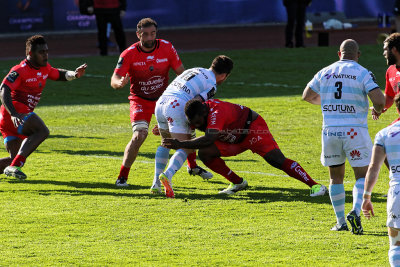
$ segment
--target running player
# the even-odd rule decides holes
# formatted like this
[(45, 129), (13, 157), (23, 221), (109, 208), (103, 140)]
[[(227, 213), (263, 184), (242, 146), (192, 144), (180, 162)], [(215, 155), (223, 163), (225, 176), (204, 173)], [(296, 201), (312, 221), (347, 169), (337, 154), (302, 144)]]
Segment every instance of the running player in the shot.
[[(233, 67), (233, 62), (229, 57), (221, 55), (214, 59), (209, 69), (199, 67), (186, 70), (182, 74), (175, 78), (157, 102), (155, 113), (162, 139), (172, 137), (181, 140), (186, 140), (191, 139), (191, 129), (185, 117), (184, 110), (186, 102), (194, 98), (204, 101), (210, 99), (215, 95), (218, 85), (222, 84), (228, 77)], [(155, 159), (157, 168), (156, 169), (152, 189), (155, 192), (162, 190), (157, 183), (159, 179), (164, 186), (166, 196), (173, 198), (174, 194), (171, 183), (172, 176), (180, 169), (187, 156), (193, 150), (187, 150), (181, 149), (177, 150), (171, 158), (167, 169), (164, 171), (166, 165), (168, 161), (169, 149), (161, 146), (157, 151)]]
[(337, 224), (330, 230), (339, 231), (348, 230), (344, 212), (345, 200), (345, 192), (343, 183), (344, 177), (346, 156), (353, 169), (356, 181), (353, 190), (353, 208), (346, 217), (351, 225), (353, 234), (363, 234), (363, 229), (361, 225), (360, 211), (365, 178), (371, 156), (372, 143), (368, 131), (367, 120), (369, 104), (367, 94), (373, 103), (373, 108), (377, 113), (381, 112), (384, 105), (384, 96), (375, 81), (374, 75), (358, 63), (360, 53), (358, 45), (354, 40), (349, 39), (342, 42), (338, 55), (340, 60), (319, 71), (308, 84), (303, 93), (303, 99), (313, 104), (321, 105), (323, 119), (321, 164), (329, 167), (330, 181), (329, 191), (331, 200), (337, 219)]
[(20, 169), (25, 164), (26, 158), (49, 136), (49, 131), (46, 125), (38, 115), (33, 112), (40, 99), (43, 90), (46, 84), (47, 79), (58, 81), (70, 81), (85, 75), (86, 64), (81, 65), (74, 71), (70, 71), (54, 68), (48, 63), (48, 46), (43, 36), (39, 35), (35, 35), (28, 38), (26, 42), (26, 58), (17, 65), (13, 67), (4, 79), (0, 87), (0, 99), (2, 103), (1, 109), (0, 128), (6, 149), (11, 157), (0, 158), (0, 171), (6, 175), (15, 177), (19, 179), (26, 179), (27, 177)]
[(175, 139), (164, 139), (163, 146), (175, 149), (183, 148), (188, 149), (199, 149), (198, 153), (200, 158), (206, 166), (224, 177), (232, 183), (225, 189), (219, 192), (222, 194), (233, 194), (248, 187), (248, 182), (244, 179), (240, 177), (229, 168), (221, 157), (229, 157), (237, 155), (247, 150), (250, 150), (264, 158), (268, 163), (274, 167), (284, 171), (290, 176), (308, 185), (311, 189), (311, 197), (323, 195), (327, 192), (327, 188), (323, 185), (316, 183), (301, 166), (300, 164), (284, 156), (269, 130), (265, 120), (255, 112), (247, 107), (218, 100), (210, 100), (203, 103), (195, 98), (187, 102), (185, 109), (185, 114), (190, 124), (196, 128), (205, 132), (204, 136), (192, 140), (182, 141)]
[[(372, 214), (374, 217), (374, 210), (371, 201), (371, 193), (378, 178), (380, 169), (386, 157), (387, 158), (389, 169), (389, 176), (390, 180), (387, 201), (387, 225), (390, 244), (389, 254), (389, 261), (391, 266), (400, 266), (400, 195), (398, 194), (400, 190), (400, 155), (399, 151), (400, 137), (400, 122), (398, 121), (378, 132), (376, 135), (372, 153), (372, 159), (366, 175), (365, 187), (363, 197), (362, 209), (364, 216), (369, 220)], [(393, 98), (398, 111), (400, 114), (400, 95), (398, 94)]]
[[(111, 86), (115, 89), (122, 89), (130, 80), (130, 94), (128, 98), (130, 101), (130, 117), (133, 133), (132, 137), (125, 149), (123, 160), (118, 178), (116, 181), (116, 186), (128, 186), (127, 181), (130, 169), (138, 154), (139, 149), (147, 137), (149, 124), (157, 101), (168, 85), (169, 71), (172, 68), (177, 75), (181, 74), (185, 69), (175, 49), (171, 43), (165, 40), (160, 39), (156, 39), (157, 28), (157, 24), (152, 18), (144, 18), (138, 22), (136, 34), (139, 40), (127, 49), (121, 54), (111, 80)], [(190, 168), (188, 169), (189, 173), (208, 177), (212, 175), (198, 166), (195, 161), (196, 155), (192, 154), (188, 164)]]

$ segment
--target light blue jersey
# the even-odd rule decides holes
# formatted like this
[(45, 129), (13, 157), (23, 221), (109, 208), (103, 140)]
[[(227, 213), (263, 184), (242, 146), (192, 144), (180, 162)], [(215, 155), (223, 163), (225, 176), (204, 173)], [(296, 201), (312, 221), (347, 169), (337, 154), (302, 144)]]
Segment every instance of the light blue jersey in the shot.
[(344, 126), (357, 127), (363, 127), (367, 128), (367, 119), (369, 108), (369, 103), (367, 95), (370, 91), (379, 87), (376, 83), (372, 73), (353, 60), (341, 60), (334, 63), (318, 72), (308, 84), (312, 90), (320, 95), (321, 99), (321, 106), (323, 117), (323, 128), (330, 127)]
[(193, 68), (185, 71), (182, 74), (175, 78), (167, 88), (163, 94), (163, 96), (174, 96), (187, 101), (193, 99), (196, 95), (200, 95), (203, 99), (205, 101), (211, 98), (215, 95), (217, 89), (216, 85), (216, 81), (215, 74), (211, 70), (203, 68)]
[(375, 139), (374, 145), (382, 146), (385, 150), (390, 169), (389, 172), (390, 182), (390, 186), (400, 184), (400, 122), (397, 122), (383, 129), (376, 134)]

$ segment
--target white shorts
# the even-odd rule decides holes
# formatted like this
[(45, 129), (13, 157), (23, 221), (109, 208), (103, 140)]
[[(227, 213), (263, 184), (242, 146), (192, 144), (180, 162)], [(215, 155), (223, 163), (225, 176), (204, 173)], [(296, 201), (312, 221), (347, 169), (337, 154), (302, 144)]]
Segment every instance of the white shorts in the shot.
[(400, 228), (400, 185), (394, 185), (389, 187), (387, 201), (387, 226), (389, 227), (396, 228)]
[(171, 133), (175, 133), (190, 134), (191, 130), (185, 115), (184, 108), (187, 101), (176, 97), (170, 96), (162, 96), (156, 103), (155, 111), (155, 115), (160, 129), (167, 130)]
[(367, 128), (359, 127), (327, 127), (322, 130), (322, 145), (321, 162), (323, 166), (330, 166), (343, 164), (347, 158), (352, 167), (359, 167), (368, 166), (370, 162), (372, 150), (372, 142)]

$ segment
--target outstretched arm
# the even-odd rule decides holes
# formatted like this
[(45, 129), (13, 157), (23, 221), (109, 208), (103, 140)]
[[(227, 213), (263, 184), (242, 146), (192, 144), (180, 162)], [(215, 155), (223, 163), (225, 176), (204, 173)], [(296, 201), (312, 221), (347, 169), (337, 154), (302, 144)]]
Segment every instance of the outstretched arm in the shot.
[(219, 135), (219, 131), (214, 129), (207, 129), (205, 135), (191, 140), (180, 141), (176, 139), (173, 139), (169, 138), (163, 139), (162, 146), (173, 149), (185, 148), (188, 149), (198, 149), (210, 146), (211, 145), (217, 140)]
[(61, 69), (58, 69), (60, 74), (58, 80), (59, 81), (70, 81), (79, 78), (83, 76), (87, 67), (87, 65), (88, 64), (84, 63), (73, 71)]

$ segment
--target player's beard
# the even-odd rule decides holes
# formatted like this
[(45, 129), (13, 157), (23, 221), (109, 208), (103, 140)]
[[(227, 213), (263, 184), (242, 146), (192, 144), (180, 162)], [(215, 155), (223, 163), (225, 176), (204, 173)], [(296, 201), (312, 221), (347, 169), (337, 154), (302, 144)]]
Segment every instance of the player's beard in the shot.
[(155, 44), (155, 41), (154, 40), (152, 41), (143, 42), (143, 46), (146, 48), (153, 48)]
[(389, 50), (387, 60), (387, 64), (388, 66), (393, 65), (397, 63), (397, 60), (393, 53), (390, 51)]

